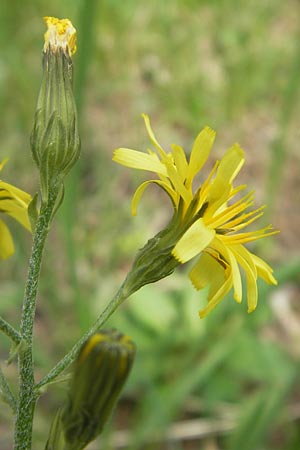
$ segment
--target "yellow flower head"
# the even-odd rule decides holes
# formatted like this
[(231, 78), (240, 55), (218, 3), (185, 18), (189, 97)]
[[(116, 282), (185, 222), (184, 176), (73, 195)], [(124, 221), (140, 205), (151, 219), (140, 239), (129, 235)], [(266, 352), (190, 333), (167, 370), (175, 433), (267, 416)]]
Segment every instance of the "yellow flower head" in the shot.
[(59, 51), (57, 50), (61, 49), (71, 57), (76, 51), (76, 30), (69, 19), (59, 19), (52, 17), (45, 16), (44, 19), (48, 28), (44, 36), (45, 39), (44, 50), (45, 53), (49, 47), (54, 52)]
[(244, 185), (233, 188), (233, 181), (245, 162), (244, 153), (238, 144), (234, 144), (225, 154), (221, 160), (216, 162), (208, 177), (199, 188), (193, 188), (193, 181), (208, 159), (216, 134), (211, 128), (206, 127), (197, 135), (188, 160), (184, 151), (179, 145), (172, 145), (170, 154), (165, 151), (158, 142), (151, 128), (148, 116), (142, 115), (151, 141), (157, 151), (150, 150), (146, 153), (126, 148), (115, 149), (113, 160), (128, 167), (155, 172), (160, 179), (143, 182), (135, 192), (132, 203), (132, 214), (136, 214), (137, 206), (142, 194), (147, 186), (152, 183), (159, 185), (170, 197), (175, 211), (172, 223), (177, 229), (177, 239), (170, 252), (181, 265), (198, 256), (189, 276), (196, 290), (209, 286), (208, 305), (199, 313), (202, 318), (215, 307), (233, 287), (234, 298), (239, 304), (242, 300), (242, 286), (240, 268), (246, 273), (248, 312), (252, 312), (257, 306), (257, 277), (260, 277), (270, 284), (277, 284), (269, 265), (245, 248), (244, 244), (276, 233), (271, 226), (255, 231), (240, 231), (262, 216), (264, 207), (249, 211), (254, 202), (253, 191), (237, 200), (233, 200), (237, 193), (246, 189)]
[[(30, 232), (31, 228), (27, 212), (28, 206), (31, 200), (31, 196), (27, 193), (19, 189), (12, 185), (0, 180), (0, 212), (8, 215), (12, 217), (16, 220)], [(12, 255), (14, 252), (14, 246), (11, 234), (8, 228), (2, 220), (0, 220), (0, 258), (5, 259)], [(7, 161), (7, 160), (6, 158), (0, 165), (0, 172)]]

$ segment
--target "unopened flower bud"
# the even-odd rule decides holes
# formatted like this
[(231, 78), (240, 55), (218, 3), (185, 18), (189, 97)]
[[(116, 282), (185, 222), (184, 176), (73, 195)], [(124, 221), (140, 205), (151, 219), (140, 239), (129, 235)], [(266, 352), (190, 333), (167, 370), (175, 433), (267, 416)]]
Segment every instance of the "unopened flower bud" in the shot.
[(82, 347), (76, 361), (73, 376), (70, 387), (69, 400), (62, 413), (62, 421), (67, 450), (80, 450), (97, 437), (101, 432), (114, 407), (132, 366), (135, 354), (135, 345), (129, 337), (114, 330), (106, 330), (91, 336)]
[(80, 149), (80, 141), (77, 124), (77, 114), (72, 85), (73, 81), (73, 66), (71, 56), (76, 52), (76, 31), (71, 22), (67, 19), (60, 20), (52, 17), (44, 17), (48, 29), (45, 35), (45, 42), (43, 52), (43, 77), (37, 104), (34, 126), (31, 137), (31, 147), (33, 157), (40, 171), (42, 199), (47, 202), (51, 188), (55, 185), (62, 185), (64, 178), (79, 157)]

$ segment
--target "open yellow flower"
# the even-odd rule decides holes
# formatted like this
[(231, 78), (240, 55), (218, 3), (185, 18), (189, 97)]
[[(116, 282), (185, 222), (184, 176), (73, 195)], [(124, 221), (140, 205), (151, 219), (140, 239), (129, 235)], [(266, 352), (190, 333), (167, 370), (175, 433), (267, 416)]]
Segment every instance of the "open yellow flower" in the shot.
[[(27, 193), (4, 181), (0, 180), (0, 212), (8, 215), (12, 217), (16, 220), (30, 232), (31, 228), (27, 212), (28, 206), (31, 200), (31, 196)], [(14, 252), (14, 246), (11, 234), (8, 228), (4, 222), (0, 219), (0, 258), (5, 259), (12, 255)], [(0, 172), (7, 161), (7, 160), (6, 158), (0, 165)]]
[(253, 204), (253, 191), (234, 201), (236, 194), (244, 190), (246, 186), (233, 187), (233, 181), (245, 162), (244, 153), (238, 144), (234, 144), (214, 166), (209, 175), (200, 187), (194, 189), (193, 181), (208, 159), (216, 134), (211, 128), (205, 127), (198, 135), (194, 143), (188, 161), (184, 150), (178, 145), (172, 145), (170, 153), (165, 152), (158, 142), (151, 128), (148, 115), (143, 116), (150, 139), (156, 150), (149, 150), (145, 153), (125, 148), (115, 150), (113, 160), (128, 167), (155, 172), (160, 179), (143, 182), (135, 192), (132, 203), (132, 212), (135, 216), (138, 203), (146, 187), (153, 183), (158, 185), (169, 195), (174, 207), (174, 216), (172, 222), (177, 228), (176, 238), (171, 253), (178, 262), (183, 264), (198, 256), (198, 258), (189, 274), (190, 279), (197, 290), (209, 286), (207, 307), (199, 313), (202, 318), (215, 307), (233, 287), (234, 298), (239, 304), (242, 300), (242, 286), (240, 268), (244, 270), (247, 282), (247, 296), (248, 312), (252, 312), (257, 307), (257, 276), (270, 284), (277, 284), (270, 266), (260, 258), (245, 248), (244, 244), (276, 233), (271, 226), (255, 231), (240, 231), (262, 216), (264, 207), (248, 211)]

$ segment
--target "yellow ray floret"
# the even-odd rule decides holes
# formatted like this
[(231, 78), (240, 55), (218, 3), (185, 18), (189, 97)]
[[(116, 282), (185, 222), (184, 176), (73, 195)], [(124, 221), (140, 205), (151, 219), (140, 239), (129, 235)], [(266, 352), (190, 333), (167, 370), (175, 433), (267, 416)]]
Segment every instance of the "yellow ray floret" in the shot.
[(234, 196), (246, 189), (245, 185), (233, 187), (233, 182), (245, 162), (244, 152), (237, 143), (227, 150), (221, 160), (216, 162), (208, 177), (199, 187), (193, 186), (196, 177), (208, 159), (216, 134), (211, 128), (205, 127), (197, 136), (188, 159), (184, 151), (180, 146), (173, 144), (170, 152), (166, 152), (158, 142), (151, 127), (149, 117), (143, 115), (149, 138), (156, 151), (141, 152), (123, 148), (115, 150), (113, 160), (125, 166), (157, 173), (159, 179), (143, 182), (133, 196), (132, 211), (136, 215), (137, 206), (146, 187), (153, 183), (157, 184), (167, 193), (174, 207), (174, 216), (170, 226), (175, 227), (170, 236), (177, 239), (172, 245), (166, 241), (172, 247), (171, 254), (181, 265), (197, 257), (189, 276), (196, 289), (209, 288), (207, 307), (199, 313), (202, 318), (211, 311), (232, 288), (234, 298), (239, 304), (242, 300), (242, 287), (241, 268), (245, 275), (247, 284), (246, 293), (249, 313), (257, 307), (257, 278), (260, 277), (269, 284), (277, 284), (270, 266), (247, 249), (244, 244), (278, 233), (270, 225), (259, 230), (240, 232), (263, 215), (264, 206), (248, 211), (254, 204), (253, 190), (235, 201)]
[[(31, 196), (27, 193), (4, 181), (0, 180), (0, 213), (2, 213), (12, 217), (28, 230), (30, 231), (31, 229), (27, 211), (28, 206), (31, 200)], [(11, 234), (8, 228), (4, 222), (0, 219), (0, 258), (5, 259), (12, 255), (14, 252), (14, 246)], [(7, 160), (4, 160), (0, 165), (0, 171), (3, 167)]]

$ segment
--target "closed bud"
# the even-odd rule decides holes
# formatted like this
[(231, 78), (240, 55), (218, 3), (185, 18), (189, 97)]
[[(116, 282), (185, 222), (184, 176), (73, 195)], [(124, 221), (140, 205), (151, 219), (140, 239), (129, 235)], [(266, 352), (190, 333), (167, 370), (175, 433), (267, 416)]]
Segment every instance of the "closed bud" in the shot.
[(33, 158), (39, 169), (41, 181), (41, 189), (43, 201), (47, 201), (51, 189), (55, 186), (63, 185), (63, 179), (79, 157), (80, 149), (80, 140), (78, 131), (76, 107), (73, 92), (73, 70), (72, 55), (76, 50), (76, 31), (71, 22), (67, 19), (60, 20), (52, 17), (44, 17), (48, 29), (45, 35), (45, 42), (43, 52), (43, 77), (37, 104), (34, 125), (31, 137), (31, 146)]
[(135, 345), (129, 337), (114, 330), (106, 330), (91, 336), (82, 347), (77, 358), (70, 387), (69, 398), (61, 416), (66, 444), (65, 448), (69, 450), (80, 450), (97, 437), (101, 432), (114, 407), (132, 366), (135, 354)]

